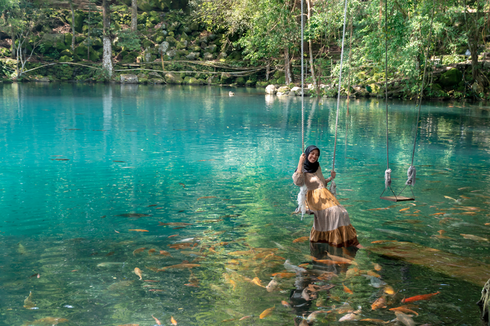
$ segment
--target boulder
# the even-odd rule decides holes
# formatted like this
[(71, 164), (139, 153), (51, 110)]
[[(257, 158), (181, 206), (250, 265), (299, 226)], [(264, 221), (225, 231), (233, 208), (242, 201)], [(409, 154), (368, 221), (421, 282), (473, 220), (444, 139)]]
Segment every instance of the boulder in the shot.
[(289, 95), (292, 96), (301, 96), (301, 87), (293, 87), (290, 91)]
[(217, 45), (213, 44), (210, 45), (205, 47), (205, 51), (211, 53), (215, 53), (217, 49)]
[(277, 96), (281, 96), (288, 95), (290, 91), (290, 88), (287, 86), (282, 86), (277, 89), (277, 93), (276, 94)]
[(170, 45), (169, 42), (163, 41), (165, 42), (163, 42), (159, 45), (158, 46), (158, 51), (161, 53), (166, 53)]
[(169, 51), (165, 54), (170, 58), (172, 58), (176, 56), (177, 52), (177, 50), (175, 49), (173, 49)]
[(266, 94), (274, 95), (276, 92), (276, 87), (273, 85), (268, 85), (265, 90)]
[(213, 54), (211, 53), (206, 52), (206, 53), (203, 54), (203, 59), (206, 60), (213, 60), (214, 58)]
[(119, 77), (121, 78), (121, 83), (126, 84), (134, 84), (138, 83), (138, 76), (133, 74), (123, 74)]
[(166, 73), (165, 76), (165, 80), (170, 84), (181, 84), (183, 83), (183, 79), (179, 76), (173, 73)]
[(189, 60), (197, 60), (195, 59), (199, 58), (200, 53), (198, 52), (190, 52), (190, 53), (186, 55), (186, 59)]
[(442, 85), (444, 87), (450, 87), (457, 86), (462, 79), (462, 75), (461, 71), (455, 68), (451, 68), (440, 76), (439, 78), (439, 82), (438, 83)]

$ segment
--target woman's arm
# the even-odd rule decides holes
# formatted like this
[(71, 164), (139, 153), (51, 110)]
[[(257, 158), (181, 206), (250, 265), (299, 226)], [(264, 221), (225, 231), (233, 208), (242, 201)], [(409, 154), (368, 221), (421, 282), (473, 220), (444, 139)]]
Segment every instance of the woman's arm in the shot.
[(298, 164), (298, 166), (295, 172), (292, 177), (293, 179), (293, 183), (298, 186), (303, 186), (305, 182), (303, 170), (303, 167), (304, 161), (306, 158), (305, 154), (302, 154), (300, 157)]
[(335, 171), (331, 171), (331, 176), (327, 179), (325, 179), (322, 172), (320, 167), (319, 166), (319, 170), (321, 178), (324, 180), (324, 184), (326, 188), (327, 186), (327, 184), (332, 181), (335, 177), (336, 176), (336, 172)]

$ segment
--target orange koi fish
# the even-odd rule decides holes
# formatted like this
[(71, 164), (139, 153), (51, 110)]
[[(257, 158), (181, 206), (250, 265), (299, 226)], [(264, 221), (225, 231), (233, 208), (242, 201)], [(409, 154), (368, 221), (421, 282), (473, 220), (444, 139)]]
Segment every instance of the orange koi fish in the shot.
[(418, 316), (419, 314), (415, 311), (410, 309), (405, 306), (399, 306), (401, 307), (391, 308), (388, 310), (393, 311), (400, 311), (404, 313), (412, 313)]
[(158, 324), (156, 325), (161, 325), (161, 323), (157, 318), (152, 315), (152, 317), (156, 320), (154, 321)]
[(371, 306), (372, 310), (375, 310), (381, 308), (386, 308), (386, 299), (383, 297), (379, 297)]
[(444, 212), (440, 212), (436, 213), (430, 214), (430, 216), (434, 216), (447, 214)]
[(269, 308), (265, 310), (260, 314), (259, 318), (262, 319), (266, 317), (272, 313), (272, 312), (275, 308), (275, 306), (270, 308)]
[(141, 278), (139, 279), (142, 280), (142, 271), (138, 268), (137, 267), (134, 269), (134, 273)]
[(304, 242), (310, 239), (308, 238), (310, 237), (305, 236), (303, 237), (298, 238), (294, 240), (293, 239), (293, 243), (297, 243)]
[(408, 208), (404, 208), (399, 210), (400, 212), (405, 211), (410, 209), (410, 207), (406, 207)]
[(162, 250), (159, 251), (160, 255), (169, 256), (171, 257), (171, 254), (169, 252)]
[(291, 278), (296, 276), (296, 273), (280, 272), (279, 273), (275, 273), (270, 276), (277, 276), (279, 278)]
[(141, 252), (147, 249), (144, 247), (143, 248), (139, 248), (133, 251), (133, 255), (137, 255), (136, 254)]
[(351, 290), (342, 283), (344, 292), (345, 292), (349, 294), (353, 294), (353, 291)]
[(140, 232), (150, 232), (148, 230), (140, 229), (129, 229), (129, 231)]
[(414, 301), (427, 300), (431, 298), (431, 297), (436, 295), (440, 293), (439, 290), (438, 292), (430, 294), (419, 295), (407, 298), (402, 299), (401, 303), (416, 302)]
[(172, 317), (174, 316), (171, 316), (171, 321), (172, 325), (177, 325), (177, 321)]

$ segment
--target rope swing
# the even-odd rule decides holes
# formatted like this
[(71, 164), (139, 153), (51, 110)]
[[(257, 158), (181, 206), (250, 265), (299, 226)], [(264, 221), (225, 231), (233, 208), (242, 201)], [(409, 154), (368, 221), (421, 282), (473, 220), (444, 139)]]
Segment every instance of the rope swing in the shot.
[[(418, 100), (418, 110), (416, 122), (415, 124), (414, 141), (412, 153), (411, 164), (407, 171), (407, 180), (404, 187), (397, 196), (391, 187), (391, 170), (389, 167), (389, 148), (388, 125), (388, 92), (387, 88), (388, 62), (388, 58), (387, 54), (388, 50), (387, 38), (388, 40), (387, 25), (388, 20), (387, 17), (387, 0), (385, 0), (385, 89), (386, 121), (386, 142), (387, 164), (387, 168), (385, 171), (385, 188), (380, 197), (382, 199), (396, 202), (401, 201), (411, 201), (416, 200), (413, 191), (413, 186), (415, 185), (416, 175), (416, 169), (414, 165), (415, 150), (416, 146), (421, 108), (421, 104), (423, 96), (423, 93), (425, 86), (427, 67), (427, 59), (429, 54), (431, 37), (433, 27), (434, 5), (434, 0), (432, 3), (432, 9), (427, 49), (424, 58), (424, 70), (421, 88)], [(413, 197), (406, 197), (401, 195), (408, 185), (409, 186)], [(388, 188), (393, 194), (393, 196), (381, 196)]]
[[(341, 91), (342, 73), (343, 67), (344, 45), (345, 41), (346, 21), (347, 8), (348, 4), (348, 0), (345, 0), (344, 5), (344, 13), (343, 32), (342, 37), (341, 54), (340, 69), (338, 86), (337, 103), (336, 115), (335, 136), (333, 154), (332, 167), (332, 171), (335, 171), (336, 145), (337, 143), (338, 125), (339, 116), (340, 100)], [(336, 183), (332, 179), (329, 191), (336, 197)]]

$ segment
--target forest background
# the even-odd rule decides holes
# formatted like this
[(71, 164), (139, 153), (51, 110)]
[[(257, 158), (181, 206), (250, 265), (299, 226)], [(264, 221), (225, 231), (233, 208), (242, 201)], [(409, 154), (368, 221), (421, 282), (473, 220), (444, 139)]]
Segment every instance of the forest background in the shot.
[[(309, 94), (315, 96), (337, 96), (340, 61), (340, 46), (342, 41), (344, 1), (334, 0), (269, 0), (52, 0), (45, 1), (24, 0), (0, 0), (0, 77), (2, 82), (25, 81), (54, 81), (192, 84), (201, 84), (264, 87), (270, 84), (281, 86), (281, 94), (287, 94), (301, 82), (301, 5), (304, 9), (304, 48), (305, 74)], [(384, 96), (386, 57), (388, 67), (387, 86), (389, 96), (410, 99), (418, 97), (445, 99), (453, 98), (490, 99), (490, 66), (487, 43), (490, 39), (490, 1), (478, 0), (348, 0), (343, 72), (342, 95), (359, 96)]]

